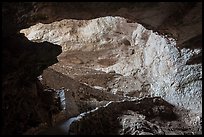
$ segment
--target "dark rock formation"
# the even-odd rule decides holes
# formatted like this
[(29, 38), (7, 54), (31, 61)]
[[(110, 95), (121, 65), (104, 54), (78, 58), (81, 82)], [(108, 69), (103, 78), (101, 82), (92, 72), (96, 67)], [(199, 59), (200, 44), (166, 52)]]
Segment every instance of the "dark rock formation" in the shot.
[(3, 37), (2, 51), (3, 55), (2, 60), (2, 109), (3, 123), (2, 134), (21, 134), (28, 129), (32, 127), (38, 126), (40, 123), (45, 122), (50, 123), (49, 109), (52, 102), (52, 98), (51, 94), (46, 94), (46, 92), (43, 92), (44, 88), (37, 78), (47, 67), (57, 62), (57, 57), (61, 52), (61, 47), (47, 42), (39, 43), (35, 43), (30, 41), (25, 37), (21, 34), (15, 34)]
[[(154, 97), (152, 98), (145, 98), (140, 100), (132, 101), (117, 102), (113, 102), (106, 107), (102, 107), (95, 111), (87, 114), (77, 121), (74, 121), (71, 125), (69, 133), (72, 135), (101, 135), (139, 135), (141, 134), (162, 135), (169, 134), (163, 131), (163, 127), (165, 127), (165, 123), (172, 121), (178, 120), (178, 117), (174, 111), (174, 106), (173, 106), (159, 97)], [(156, 124), (155, 120), (158, 122)], [(176, 131), (176, 126), (175, 129)]]

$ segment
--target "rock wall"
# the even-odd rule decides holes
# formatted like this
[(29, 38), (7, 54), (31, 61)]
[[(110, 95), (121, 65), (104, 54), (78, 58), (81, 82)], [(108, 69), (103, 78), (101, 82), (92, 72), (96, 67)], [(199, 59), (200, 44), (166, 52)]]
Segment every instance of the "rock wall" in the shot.
[[(128, 23), (126, 19), (119, 17), (113, 17), (109, 16), (90, 20), (63, 20), (59, 22), (55, 22), (50, 24), (37, 24), (27, 29), (21, 30), (30, 40), (39, 42), (46, 41), (61, 45), (64, 52), (72, 50), (77, 50), (84, 51), (89, 46), (88, 50), (92, 51), (96, 50), (98, 51), (102, 49), (112, 49), (112, 54), (117, 54), (118, 59), (114, 64), (102, 68), (97, 65), (91, 68), (108, 72), (114, 70), (115, 72), (127, 77), (128, 84), (123, 82), (121, 83), (115, 82), (122, 88), (116, 87), (111, 87), (114, 94), (115, 90), (125, 92), (132, 91), (141, 91), (144, 87), (148, 85), (148, 91), (151, 96), (160, 96), (175, 105), (192, 111), (201, 114), (202, 112), (202, 64), (187, 65), (187, 63), (192, 57), (201, 53), (202, 49), (198, 48), (194, 49), (184, 48), (179, 49), (176, 45), (176, 40), (162, 36), (157, 33), (147, 29), (140, 24), (134, 23)], [(126, 84), (123, 89), (123, 83)]]
[(24, 29), (19, 32), (26, 34), (24, 35), (30, 40), (38, 42), (46, 41), (57, 44), (62, 46), (63, 50), (63, 51), (72, 50), (90, 50), (107, 48), (108, 44), (117, 45), (120, 43), (131, 40), (131, 34), (133, 30), (137, 24), (133, 23), (127, 23), (127, 22), (124, 18), (118, 17), (113, 17), (109, 17), (99, 18), (91, 20), (69, 20), (65, 19), (58, 22), (54, 22), (50, 24), (45, 24), (39, 23), (33, 26), (32, 26), (28, 29)]
[[(57, 62), (56, 56), (61, 52), (60, 47), (46, 42), (38, 44), (29, 41), (22, 36), (19, 36), (19, 31), (37, 23), (50, 23), (54, 21), (65, 19), (91, 19), (99, 17), (112, 16), (119, 16), (127, 18), (129, 22), (137, 22), (142, 24), (149, 29), (156, 30), (161, 33), (166, 33), (176, 39), (178, 47), (187, 47), (189, 48), (202, 47), (202, 2), (168, 3), (159, 2), (154, 4), (150, 3), (115, 3), (110, 2), (106, 3), (90, 2), (86, 3), (80, 2), (65, 2), (60, 3), (56, 2), (49, 3), (43, 2), (38, 3), (36, 2), (3, 2), (2, 5), (2, 55), (2, 102), (2, 115), (3, 119), (2, 128), (3, 134), (21, 134), (28, 128), (33, 127), (42, 122), (47, 118), (47, 110), (45, 109), (42, 102), (46, 97), (39, 93), (43, 90), (43, 89), (36, 78), (41, 74), (43, 69), (50, 65)], [(188, 64), (196, 63), (201, 63), (202, 59), (202, 54), (198, 54), (197, 56), (193, 56), (189, 61)], [(129, 44), (125, 39), (125, 43)], [(89, 50), (89, 46), (87, 46), (87, 50)], [(190, 76), (188, 80), (192, 78), (190, 74)], [(188, 67), (183, 68), (188, 70)], [(42, 113), (44, 116), (41, 117)]]
[(148, 2), (132, 2), (131, 4), (128, 2), (89, 2), (62, 2), (60, 3), (56, 2), (48, 3), (44, 2), (38, 3), (39, 2), (26, 3), (28, 2), (22, 3), (23, 2), (9, 4), (5, 2), (3, 5), (3, 17), (9, 17), (9, 21), (3, 19), (3, 30), (4, 34), (11, 34), (25, 28), (29, 27), (38, 23), (51, 23), (55, 21), (59, 21), (63, 19), (76, 19), (80, 20), (82, 19), (89, 20), (95, 18), (109, 16), (119, 16), (128, 19), (128, 22), (137, 22), (144, 25), (146, 28), (150, 29), (155, 30), (161, 33), (164, 33), (177, 39), (179, 45), (192, 38), (202, 33), (202, 2), (154, 2), (156, 3)]
[[(53, 64), (57, 62), (56, 56), (61, 53), (61, 47), (47, 42), (40, 43), (35, 43), (30, 41), (21, 34), (11, 35), (12, 36), (5, 37), (2, 45), (2, 50), (3, 56), (2, 61), (3, 65), (1, 66), (2, 70), (2, 114), (3, 118), (2, 127), (2, 134), (21, 134), (30, 128), (35, 127), (42, 123), (50, 124), (51, 120), (49, 113), (49, 109), (52, 102), (52, 98), (51, 94), (47, 94), (43, 92), (44, 87), (37, 78), (48, 66)], [(49, 55), (45, 53), (49, 50)]]
[(194, 131), (190, 129), (186, 130), (188, 126), (180, 121), (172, 105), (162, 99), (158, 97), (154, 97), (152, 98), (144, 98), (139, 100), (129, 101), (111, 102), (104, 106), (90, 112), (84, 113), (76, 117), (72, 124), (70, 125), (69, 130), (69, 135), (99, 135), (97, 134), (104, 135), (192, 135)]

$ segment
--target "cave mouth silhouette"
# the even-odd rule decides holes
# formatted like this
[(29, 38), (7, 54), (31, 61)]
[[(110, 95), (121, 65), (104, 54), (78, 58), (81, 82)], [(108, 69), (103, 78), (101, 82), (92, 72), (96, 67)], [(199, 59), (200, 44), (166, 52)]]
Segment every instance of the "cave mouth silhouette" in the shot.
[[(137, 86), (129, 89), (122, 88), (112, 89), (103, 83), (102, 75), (118, 75), (126, 77), (131, 77), (136, 78), (143, 68), (131, 69), (135, 71), (130, 72), (129, 69), (136, 66), (131, 66), (131, 62), (132, 59), (138, 60), (136, 54), (141, 54), (141, 56), (146, 57), (152, 54), (157, 54), (160, 56), (159, 52), (162, 48), (167, 47), (173, 52), (177, 52), (176, 43), (174, 39), (167, 37), (167, 35), (161, 35), (145, 28), (141, 24), (135, 23), (129, 23), (124, 17), (116, 17), (108, 16), (87, 20), (81, 20), (65, 19), (47, 24), (39, 23), (28, 28), (20, 31), (22, 33), (30, 40), (39, 43), (45, 41), (62, 46), (62, 52), (58, 57), (59, 62), (49, 67), (50, 68), (55, 71), (73, 79), (94, 89), (96, 88), (102, 90), (108, 91), (117, 95), (128, 96), (134, 98), (142, 98), (146, 96), (163, 96), (164, 99), (167, 94), (160, 92), (150, 93), (152, 84), (147, 81), (142, 85), (142, 89), (137, 89)], [(62, 129), (59, 125), (63, 126), (67, 123), (65, 118), (65, 123), (62, 122), (62, 123), (43, 132), (43, 131), (39, 134), (57, 134), (58, 128), (61, 134), (67, 134), (67, 131), (61, 131)], [(89, 104), (79, 112), (82, 113), (91, 110), (95, 108)], [(67, 83), (61, 78), (61, 82), (58, 86), (50, 87), (53, 88), (70, 87), (64, 85)], [(127, 58), (128, 64), (122, 64), (122, 67), (118, 67), (116, 63), (124, 62), (123, 58)], [(171, 116), (168, 116), (170, 121), (178, 118), (175, 113)], [(57, 85), (58, 79), (52, 78), (52, 82), (48, 84)], [(127, 80), (122, 83), (131, 83), (127, 87), (134, 83), (138, 84), (138, 82)], [(119, 89), (120, 90), (130, 90), (126, 94), (125, 91), (120, 91), (114, 92)], [(168, 65), (166, 61), (161, 58), (161, 62)], [(49, 79), (51, 78), (44, 75), (42, 79)], [(169, 56), (169, 52), (165, 53), (161, 56)], [(170, 98), (166, 98), (169, 102), (174, 103)], [(167, 120), (166, 118), (161, 115), (161, 119)], [(78, 100), (74, 100), (83, 102), (84, 98)], [(164, 43), (158, 44), (160, 41), (164, 41)], [(144, 47), (145, 51), (140, 50)], [(148, 59), (146, 63), (152, 60)], [(143, 64), (138, 65), (143, 67)], [(121, 70), (126, 67), (126, 70)], [(87, 71), (84, 74), (84, 69)], [(155, 50), (157, 52), (150, 52)], [(143, 62), (145, 65), (145, 58)], [(146, 69), (146, 71), (152, 71), (147, 69)], [(150, 73), (157, 73), (156, 71)], [(109, 84), (111, 80), (109, 77)], [(136, 91), (141, 90), (140, 93)], [(95, 97), (97, 102), (99, 100)], [(151, 38), (155, 36), (155, 39)], [(149, 47), (145, 46), (149, 44)], [(149, 53), (145, 52), (149, 50)], [(53, 75), (51, 72), (49, 75)]]

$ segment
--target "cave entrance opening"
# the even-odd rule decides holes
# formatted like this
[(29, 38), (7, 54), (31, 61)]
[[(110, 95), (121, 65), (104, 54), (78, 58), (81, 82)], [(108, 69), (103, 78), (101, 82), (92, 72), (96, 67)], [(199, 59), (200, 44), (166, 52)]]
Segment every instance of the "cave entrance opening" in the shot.
[[(202, 102), (197, 101), (201, 99), (202, 87), (202, 81), (197, 81), (190, 84), (185, 84), (192, 80), (188, 77), (195, 78), (193, 74), (201, 75), (202, 65), (186, 65), (186, 63), (192, 56), (201, 52), (200, 48), (192, 50), (184, 48), (180, 50), (176, 47), (176, 40), (162, 36), (157, 33), (147, 29), (140, 24), (136, 23), (129, 23), (125, 18), (108, 16), (89, 20), (82, 20), (66, 19), (48, 24), (39, 23), (26, 29), (21, 30), (30, 41), (39, 42), (47, 41), (54, 44), (62, 46), (62, 52), (58, 57), (59, 62), (47, 68), (42, 75), (42, 83), (53, 89), (59, 89), (64, 88), (68, 91), (65, 92), (66, 106), (66, 114), (68, 117), (75, 116), (79, 114), (107, 104), (110, 101), (130, 100), (152, 96), (159, 96), (176, 106), (181, 106), (192, 111), (201, 113)], [(178, 87), (183, 84), (184, 88)], [(189, 101), (196, 102), (189, 104)], [(197, 89), (192, 92), (192, 88)], [(191, 93), (196, 96), (191, 97)]]

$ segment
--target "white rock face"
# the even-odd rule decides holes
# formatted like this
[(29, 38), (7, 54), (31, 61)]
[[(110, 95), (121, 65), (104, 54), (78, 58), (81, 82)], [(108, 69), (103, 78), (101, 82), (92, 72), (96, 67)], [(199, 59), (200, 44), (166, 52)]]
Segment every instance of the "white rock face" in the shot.
[(127, 38), (129, 39), (133, 30), (137, 24), (129, 23), (123, 18), (117, 17), (111, 17), (107, 17), (94, 19), (92, 20), (74, 20), (70, 19), (70, 20), (65, 19), (58, 22), (54, 22), (50, 24), (45, 24), (39, 23), (35, 25), (30, 27), (31, 28), (21, 30), (20, 32), (25, 34), (25, 35), (28, 39), (33, 41), (40, 42), (47, 41), (52, 43), (55, 44), (61, 45), (63, 49), (63, 51), (70, 50), (82, 49), (87, 48), (87, 50), (96, 48), (97, 49), (103, 48), (104, 45), (110, 43), (113, 45), (117, 43), (122, 39)]
[[(145, 29), (142, 25), (135, 23), (128, 23), (124, 18), (118, 17), (108, 17), (110, 16), (89, 20), (63, 20), (58, 22), (54, 22), (50, 24), (44, 24), (40, 23), (27, 29), (20, 31), (30, 40), (39, 42), (46, 41), (61, 45), (64, 51), (71, 50), (96, 50), (115, 47), (114, 51), (118, 51), (118, 61), (113, 65), (106, 67), (96, 67), (93, 69), (102, 70), (108, 72), (113, 70), (117, 73), (124, 75), (126, 77), (130, 77), (131, 82), (130, 84), (126, 83), (127, 88), (133, 88), (133, 90), (137, 91), (141, 90), (143, 84), (150, 84), (149, 88), (147, 89), (152, 96), (161, 96), (170, 103), (180, 107), (183, 107), (201, 115), (202, 113), (202, 64), (186, 65), (186, 63), (192, 56), (201, 52), (201, 49), (190, 50), (185, 48), (180, 50), (176, 47), (176, 41), (173, 39), (169, 39), (159, 35), (151, 30)], [(133, 50), (135, 51), (131, 54), (126, 50), (117, 47), (122, 47)], [(123, 41), (129, 41), (130, 45), (125, 45)], [(121, 90), (125, 90), (123, 87)], [(120, 51), (116, 50), (120, 49)]]

